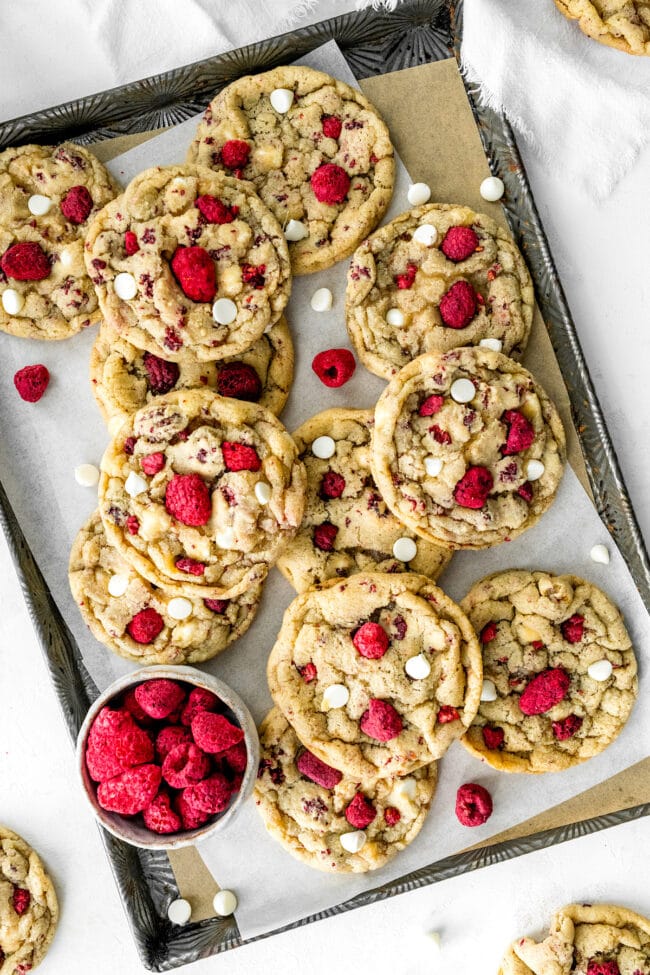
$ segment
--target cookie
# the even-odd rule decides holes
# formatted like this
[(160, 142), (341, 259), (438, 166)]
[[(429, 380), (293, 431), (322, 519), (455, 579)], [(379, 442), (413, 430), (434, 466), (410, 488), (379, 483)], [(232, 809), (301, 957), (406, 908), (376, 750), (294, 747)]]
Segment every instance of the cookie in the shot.
[(197, 166), (152, 167), (134, 178), (122, 195), (102, 210), (89, 226), (85, 252), (86, 265), (96, 288), (100, 306), (107, 322), (136, 346), (168, 360), (178, 361), (188, 354), (204, 362), (240, 354), (262, 336), (266, 327), (279, 319), (287, 303), (291, 288), (291, 274), (287, 246), (281, 227), (249, 183)]
[(603, 904), (571, 904), (561, 909), (553, 916), (548, 936), (539, 943), (526, 936), (516, 940), (508, 951), (501, 964), (498, 975), (639, 975), (650, 970), (650, 920), (626, 908)]
[(496, 349), (518, 360), (526, 347), (533, 319), (534, 293), (530, 275), (521, 254), (509, 235), (489, 217), (460, 205), (432, 204), (407, 211), (366, 239), (352, 256), (346, 288), (346, 321), (350, 338), (362, 362), (371, 372), (388, 379), (418, 355), (434, 351), (445, 352), (460, 346), (476, 345), (488, 339)]
[(412, 775), (404, 778), (379, 779), (367, 787), (324, 764), (305, 749), (292, 728), (278, 709), (274, 707), (260, 726), (260, 767), (254, 793), (254, 801), (269, 833), (295, 858), (316, 869), (335, 873), (364, 872), (381, 867), (414, 839), (422, 828), (436, 787), (437, 765), (432, 763), (414, 771)]
[(642, 0), (554, 0), (557, 7), (568, 18), (577, 20), (580, 28), (585, 34), (604, 44), (635, 55), (650, 55), (650, 6)]
[(278, 567), (296, 590), (301, 592), (328, 579), (346, 577), (356, 572), (372, 571), (391, 572), (411, 571), (436, 578), (449, 562), (451, 551), (418, 538), (401, 524), (388, 509), (377, 489), (370, 471), (370, 443), (375, 414), (369, 410), (329, 409), (306, 421), (293, 435), (307, 472), (307, 490), (305, 512), (299, 532), (285, 547), (278, 560)]
[(49, 948), (55, 933), (58, 919), (58, 903), (53, 884), (37, 854), (23, 839), (6, 827), (0, 825), (0, 971), (9, 975), (26, 972), (35, 967), (42, 961)]
[(206, 111), (188, 154), (188, 160), (249, 179), (287, 233), (294, 275), (321, 270), (348, 256), (379, 222), (390, 202), (394, 181), (394, 152), (386, 124), (361, 92), (328, 75), (303, 66), (284, 66), (264, 73), (240, 78), (217, 94)]
[(97, 639), (115, 653), (140, 665), (161, 664), (183, 665), (203, 662), (217, 655), (246, 631), (255, 617), (261, 597), (262, 586), (258, 583), (233, 600), (206, 600), (198, 598), (175, 597), (148, 582), (108, 543), (99, 513), (94, 513), (78, 534), (71, 550), (69, 569), (70, 587), (83, 619)]
[(208, 390), (188, 390), (166, 394), (132, 415), (120, 429), (103, 456), (99, 489), (99, 508), (108, 541), (149, 581), (178, 595), (213, 599), (234, 598), (263, 580), (287, 539), (294, 535), (300, 523), (304, 504), (305, 470), (297, 455), (295, 443), (275, 416), (256, 404), (221, 397)]
[(442, 756), (453, 740), (462, 736), (476, 715), (482, 683), (481, 653), (475, 633), (461, 610), (426, 577), (409, 573), (396, 574), (366, 573), (329, 583), (298, 596), (287, 609), (277, 641), (270, 654), (267, 670), (271, 695), (306, 747), (324, 762), (367, 784), (380, 776), (403, 775)]
[(60, 340), (97, 323), (101, 317), (94, 287), (85, 267), (83, 256), (84, 239), (93, 216), (119, 192), (109, 173), (88, 150), (72, 143), (64, 143), (57, 147), (30, 145), (7, 149), (0, 154), (0, 329), (13, 335), (31, 339)]
[(600, 753), (618, 736), (629, 716), (637, 696), (637, 667), (632, 645), (619, 610), (601, 589), (577, 577), (514, 569), (490, 575), (474, 585), (461, 604), (482, 642), (485, 689), (478, 713), (463, 742), (469, 752), (502, 771), (538, 773), (568, 768)]
[(486, 349), (464, 348), (447, 353), (429, 353), (412, 361), (392, 379), (376, 405), (371, 471), (388, 507), (407, 526), (431, 542), (478, 550), (513, 538), (532, 526), (553, 502), (563, 471), (566, 453), (564, 432), (557, 410), (529, 372), (506, 356)]
[(187, 356), (178, 363), (165, 360), (137, 348), (104, 323), (101, 327), (91, 353), (90, 375), (93, 392), (99, 408), (111, 431), (117, 431), (128, 415), (148, 404), (156, 401), (157, 397), (173, 390), (208, 387), (223, 395), (255, 402), (279, 416), (286, 402), (293, 378), (294, 354), (290, 332), (284, 315), (247, 350), (237, 356), (214, 362), (202, 362)]

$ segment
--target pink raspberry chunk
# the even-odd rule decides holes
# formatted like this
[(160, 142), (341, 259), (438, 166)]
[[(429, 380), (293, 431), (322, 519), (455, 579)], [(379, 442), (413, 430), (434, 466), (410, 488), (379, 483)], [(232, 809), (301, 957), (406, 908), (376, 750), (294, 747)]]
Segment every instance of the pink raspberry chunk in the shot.
[(312, 189), (318, 201), (330, 205), (340, 204), (346, 197), (350, 187), (350, 177), (340, 166), (330, 163), (325, 163), (317, 168), (312, 175), (310, 180)]
[(508, 428), (507, 438), (505, 446), (502, 451), (505, 456), (516, 454), (528, 449), (533, 443), (535, 439), (535, 432), (531, 423), (525, 418), (521, 412), (514, 410), (507, 410), (503, 415), (503, 421), (507, 424)]
[(457, 483), (453, 492), (456, 503), (463, 507), (474, 509), (479, 509), (484, 506), (493, 487), (493, 477), (489, 470), (480, 466), (474, 466), (468, 468), (464, 476)]
[(445, 325), (454, 329), (462, 329), (468, 326), (477, 313), (477, 300), (475, 291), (467, 281), (459, 280), (453, 284), (440, 300), (439, 309), (442, 320)]
[(578, 614), (575, 614), (561, 624), (562, 635), (566, 641), (572, 644), (578, 643), (582, 640), (584, 632), (584, 617)]
[(159, 834), (167, 834), (177, 832), (182, 828), (181, 818), (177, 814), (171, 807), (171, 800), (169, 795), (164, 792), (159, 792), (143, 812), (143, 820), (148, 829)]
[(191, 690), (181, 716), (181, 724), (189, 727), (195, 715), (201, 711), (218, 711), (221, 702), (218, 697), (210, 691), (202, 687), (196, 686)]
[(179, 709), (185, 699), (185, 692), (181, 686), (174, 681), (162, 678), (145, 681), (136, 688), (135, 695), (138, 702), (145, 712), (151, 717), (158, 720), (167, 718)]
[(192, 744), (193, 740), (189, 728), (176, 725), (172, 725), (162, 728), (159, 732), (156, 738), (155, 746), (158, 759), (162, 764), (169, 753), (179, 745), (188, 744)]
[(100, 784), (97, 790), (97, 799), (100, 806), (106, 810), (130, 816), (143, 811), (153, 800), (161, 783), (161, 769), (155, 764), (146, 764), (124, 771), (122, 774)]
[(302, 775), (326, 789), (333, 789), (340, 782), (343, 777), (342, 773), (323, 762), (316, 756), (307, 750), (303, 750), (296, 760), (296, 766)]
[(352, 639), (354, 645), (360, 655), (368, 659), (379, 659), (385, 655), (389, 645), (389, 637), (385, 630), (378, 624), (371, 622), (366, 622), (356, 631)]
[(214, 775), (184, 789), (182, 795), (190, 807), (206, 812), (211, 815), (221, 812), (228, 806), (232, 792), (232, 788), (227, 778), (222, 773), (215, 773)]
[(360, 728), (367, 736), (383, 742), (390, 740), (398, 736), (404, 727), (401, 717), (392, 705), (382, 699), (371, 699), (366, 710), (360, 720)]
[(50, 374), (46, 366), (42, 364), (35, 364), (26, 366), (16, 372), (13, 378), (14, 385), (21, 398), (26, 402), (34, 403), (39, 401), (44, 394), (48, 386), (50, 379)]
[(361, 793), (357, 792), (345, 811), (345, 817), (350, 824), (357, 829), (363, 830), (372, 823), (376, 816), (376, 811), (370, 800)]
[(162, 769), (162, 777), (170, 786), (176, 789), (182, 789), (206, 778), (210, 771), (210, 761), (207, 755), (203, 752), (193, 743), (177, 745), (168, 753), (163, 762)]
[(583, 723), (583, 717), (574, 714), (570, 714), (564, 719), (552, 722), (552, 729), (554, 737), (559, 741), (567, 740), (573, 737), (580, 729)]
[(174, 475), (167, 485), (165, 497), (165, 506), (167, 511), (180, 522), (189, 526), (196, 527), (206, 525), (211, 516), (212, 510), (210, 494), (208, 488), (199, 475), (194, 473), (186, 475)]
[(546, 713), (565, 698), (569, 690), (570, 678), (567, 672), (560, 667), (545, 670), (538, 674), (530, 681), (519, 699), (519, 707), (524, 715), (536, 715)]
[(213, 755), (224, 751), (244, 740), (244, 733), (241, 728), (233, 724), (223, 715), (204, 710), (200, 710), (192, 719), (191, 724), (192, 735), (196, 744), (205, 752)]
[(486, 788), (476, 783), (467, 783), (458, 788), (455, 808), (456, 816), (461, 824), (468, 827), (475, 827), (484, 824), (491, 816), (493, 809), (492, 797)]
[(455, 263), (464, 261), (474, 253), (479, 245), (479, 238), (475, 232), (471, 227), (461, 226), (453, 226), (447, 232), (440, 246), (441, 250), (449, 260)]

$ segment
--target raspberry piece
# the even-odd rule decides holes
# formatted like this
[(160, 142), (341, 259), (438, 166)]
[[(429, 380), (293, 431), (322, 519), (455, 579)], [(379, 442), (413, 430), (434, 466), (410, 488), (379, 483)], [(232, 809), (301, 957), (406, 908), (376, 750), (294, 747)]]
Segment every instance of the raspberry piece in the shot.
[(164, 620), (156, 610), (152, 607), (147, 607), (136, 614), (127, 625), (126, 629), (131, 638), (141, 645), (151, 644), (164, 628)]
[(228, 471), (235, 472), (245, 470), (256, 472), (260, 470), (261, 466), (261, 461), (255, 448), (241, 443), (224, 441), (222, 445), (222, 453), (225, 466)]
[(416, 264), (409, 263), (407, 266), (406, 272), (401, 274), (396, 275), (394, 279), (399, 290), (408, 290), (413, 286), (418, 268)]
[(212, 599), (204, 599), (204, 605), (213, 612), (219, 614), (223, 614), (229, 605), (230, 600)]
[(387, 825), (387, 826), (391, 827), (395, 825), (399, 822), (401, 818), (401, 814), (397, 808), (393, 807), (387, 807), (384, 811), (384, 819)]
[(421, 417), (435, 415), (441, 409), (444, 404), (444, 397), (441, 395), (432, 395), (425, 399), (419, 408), (418, 412)]
[(316, 665), (312, 662), (308, 662), (305, 666), (297, 668), (304, 682), (308, 684), (314, 681), (317, 677), (317, 670)]
[(135, 232), (131, 231), (125, 231), (124, 244), (127, 256), (132, 256), (140, 250)]
[(214, 224), (226, 224), (232, 222), (239, 212), (239, 207), (235, 206), (229, 207), (216, 197), (207, 194), (197, 197), (196, 202), (197, 207), (207, 222)]
[(533, 494), (533, 488), (531, 483), (527, 481), (522, 484), (517, 490), (517, 494), (521, 497), (528, 503), (532, 502)]
[(192, 744), (192, 737), (189, 728), (176, 725), (171, 725), (161, 729), (156, 738), (155, 746), (157, 756), (162, 764), (169, 753), (180, 745), (187, 744)]
[(315, 547), (322, 551), (328, 552), (333, 550), (336, 537), (338, 533), (338, 528), (329, 522), (324, 522), (314, 528), (313, 537)]
[(552, 722), (552, 729), (554, 736), (558, 741), (562, 741), (570, 739), (575, 734), (579, 731), (583, 723), (583, 717), (574, 714), (570, 714), (565, 718), (558, 721)]
[(194, 716), (201, 711), (216, 711), (220, 704), (219, 698), (210, 691), (204, 688), (196, 686), (191, 690), (181, 716), (181, 724), (189, 727)]
[(184, 524), (190, 526), (201, 526), (207, 524), (211, 516), (212, 508), (209, 490), (198, 474), (193, 473), (188, 475), (175, 475), (167, 485), (165, 497), (165, 506), (168, 513)]
[(173, 788), (181, 789), (200, 781), (208, 776), (210, 770), (210, 759), (194, 743), (178, 744), (168, 753), (163, 762), (162, 769), (162, 777)]
[(458, 788), (455, 807), (456, 816), (462, 825), (472, 827), (484, 824), (492, 814), (493, 804), (490, 793), (483, 786), (473, 783), (467, 783)]
[(136, 699), (145, 712), (151, 717), (157, 720), (167, 718), (180, 708), (185, 699), (185, 692), (181, 686), (174, 681), (163, 678), (159, 678), (146, 681), (136, 687), (135, 692)]
[(450, 444), (452, 440), (450, 433), (444, 430), (439, 426), (434, 424), (429, 430), (433, 435), (435, 441), (440, 444), (445, 445)]
[(370, 659), (379, 659), (385, 655), (389, 645), (389, 637), (385, 630), (378, 624), (371, 622), (365, 622), (353, 635), (352, 641), (359, 654), (365, 658)]
[(455, 263), (465, 260), (474, 253), (479, 245), (479, 238), (472, 228), (464, 226), (454, 226), (448, 230), (440, 246), (440, 248), (447, 258)]
[(220, 773), (216, 773), (209, 778), (205, 779), (198, 783), (184, 788), (182, 795), (189, 806), (212, 815), (222, 811), (228, 806), (232, 792), (231, 786), (226, 777)]
[(31, 900), (31, 893), (26, 889), (15, 886), (12, 896), (12, 905), (15, 912), (21, 917), (29, 907)]
[(451, 706), (441, 706), (437, 715), (437, 722), (441, 724), (450, 723), (460, 718), (458, 710)]
[(155, 764), (145, 764), (125, 771), (120, 775), (107, 781), (101, 782), (97, 790), (97, 801), (102, 808), (125, 815), (134, 815), (144, 810), (151, 803), (157, 792), (161, 781), (161, 769)]
[(132, 456), (138, 439), (134, 436), (130, 436), (125, 439), (123, 446), (124, 453), (128, 455), (128, 456)]
[(338, 139), (341, 133), (342, 127), (342, 121), (338, 116), (332, 115), (325, 115), (321, 117), (323, 135), (329, 138)]
[(325, 499), (335, 499), (341, 497), (345, 488), (346, 484), (345, 480), (343, 476), (329, 469), (322, 478), (320, 491), (321, 497)]
[(51, 269), (49, 258), (37, 242), (20, 242), (11, 246), (5, 251), (0, 260), (0, 266), (7, 277), (20, 281), (35, 280), (43, 280), (49, 276)]
[(465, 328), (475, 316), (477, 311), (477, 304), (476, 295), (471, 285), (463, 280), (459, 280), (442, 296), (439, 306), (440, 314), (444, 324), (451, 328), (458, 329)]
[(135, 720), (137, 722), (142, 725), (152, 725), (152, 720), (141, 707), (138, 703), (135, 694), (135, 688), (131, 688), (123, 695), (122, 703), (123, 708), (127, 710)]
[(575, 614), (561, 624), (561, 631), (564, 639), (568, 642), (572, 644), (578, 643), (582, 640), (584, 632), (584, 617), (578, 614)]
[(370, 801), (362, 794), (362, 793), (357, 792), (352, 800), (345, 810), (345, 817), (350, 824), (357, 829), (365, 829), (376, 817), (376, 810)]
[(236, 745), (228, 749), (220, 755), (220, 761), (225, 764), (225, 770), (226, 774), (229, 772), (239, 775), (245, 771), (248, 761), (247, 749), (244, 740)]
[(296, 761), (296, 766), (301, 774), (312, 781), (326, 789), (333, 789), (340, 782), (343, 777), (342, 773), (323, 762), (316, 756), (307, 750), (303, 750)]
[(147, 733), (136, 724), (128, 710), (115, 710), (105, 707), (99, 713), (92, 725), (88, 737), (86, 752), (86, 763), (90, 776), (96, 781), (103, 781), (114, 777), (130, 767), (148, 762), (153, 758), (153, 746)]
[(460, 506), (478, 510), (483, 507), (493, 486), (493, 478), (491, 474), (486, 468), (478, 466), (468, 467), (464, 476), (457, 483), (454, 489), (454, 499)]
[(15, 373), (13, 380), (15, 388), (22, 399), (27, 402), (34, 403), (39, 401), (44, 394), (48, 386), (50, 378), (50, 374), (47, 368), (41, 364), (35, 364), (24, 367)]
[(535, 432), (533, 426), (519, 411), (513, 410), (508, 410), (504, 412), (502, 419), (508, 426), (508, 432), (505, 446), (502, 450), (503, 455), (506, 456), (518, 453), (529, 448), (535, 440)]
[(353, 354), (346, 348), (324, 350), (315, 356), (312, 362), (312, 369), (323, 384), (330, 388), (339, 388), (349, 381), (356, 369), (356, 362)]
[(175, 566), (179, 571), (196, 576), (200, 576), (204, 574), (205, 568), (205, 564), (196, 560), (185, 557), (181, 557), (175, 561)]
[(245, 262), (241, 267), (241, 274), (243, 282), (252, 286), (255, 290), (259, 290), (263, 288), (265, 283), (265, 279), (264, 275), (266, 270), (266, 265), (255, 266)]
[(165, 458), (162, 452), (156, 452), (142, 457), (140, 462), (142, 470), (148, 475), (152, 476), (161, 471), (165, 465)]
[(360, 728), (366, 735), (379, 741), (388, 741), (398, 736), (403, 728), (402, 719), (393, 706), (384, 700), (376, 699), (371, 699), (366, 710), (360, 720)]
[(245, 167), (248, 161), (250, 150), (248, 143), (242, 140), (228, 140), (221, 149), (221, 161), (223, 165), (230, 169), (241, 169)]
[(586, 975), (620, 975), (620, 968), (615, 960), (606, 961), (594, 959), (589, 959)]
[(570, 683), (570, 678), (567, 672), (561, 668), (550, 668), (536, 675), (527, 685), (519, 700), (519, 707), (524, 715), (534, 715), (546, 713), (566, 697)]
[(143, 820), (148, 829), (160, 834), (164, 834), (173, 833), (181, 830), (182, 825), (180, 816), (171, 808), (171, 800), (169, 795), (164, 792), (160, 792), (146, 808), (143, 812)]
[(193, 717), (191, 723), (192, 734), (195, 742), (204, 752), (214, 754), (222, 752), (244, 740), (244, 733), (241, 728), (233, 724), (223, 715), (200, 709)]
[(132, 720), (124, 728), (114, 740), (114, 751), (115, 757), (123, 769), (134, 767), (154, 760), (154, 749), (152, 741), (147, 732)]
[(133, 515), (129, 515), (126, 520), (126, 527), (129, 534), (134, 535), (138, 534), (140, 525), (137, 517)]
[(262, 384), (254, 368), (247, 364), (240, 362), (229, 362), (222, 365), (219, 371), (217, 379), (217, 391), (221, 396), (239, 399), (250, 402), (258, 402), (262, 392)]
[(486, 726), (482, 728), (482, 735), (485, 746), (491, 750), (498, 750), (503, 746), (505, 737), (503, 729), (499, 728), (491, 728)]
[(183, 292), (187, 297), (196, 302), (211, 302), (214, 298), (217, 290), (215, 266), (213, 260), (204, 248), (196, 246), (187, 247), (179, 246), (176, 250), (171, 261), (171, 269)]
[(210, 818), (210, 813), (199, 809), (189, 804), (185, 798), (182, 792), (175, 797), (175, 806), (181, 819), (183, 829), (188, 830), (197, 828), (206, 823)]
[(480, 639), (483, 644), (489, 643), (496, 638), (498, 630), (496, 622), (491, 621), (482, 628), (480, 635)]
[(77, 185), (70, 189), (60, 203), (60, 209), (66, 219), (75, 224), (81, 224), (87, 219), (93, 207), (93, 200), (87, 188), (82, 185)]
[(350, 187), (350, 177), (342, 168), (335, 164), (325, 163), (317, 168), (313, 173), (310, 180), (314, 194), (319, 202), (332, 205), (341, 203), (345, 199)]
[(161, 395), (166, 393), (173, 389), (178, 380), (180, 371), (177, 363), (167, 361), (155, 355), (148, 352), (144, 352), (143, 359), (143, 364), (148, 376), (148, 383), (151, 393), (155, 395)]

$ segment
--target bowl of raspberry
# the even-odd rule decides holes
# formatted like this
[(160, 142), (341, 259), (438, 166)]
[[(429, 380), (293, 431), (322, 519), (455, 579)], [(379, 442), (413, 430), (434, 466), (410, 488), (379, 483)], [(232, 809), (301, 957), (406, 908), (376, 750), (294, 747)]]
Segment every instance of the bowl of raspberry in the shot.
[(151, 849), (171, 849), (193, 844), (226, 827), (253, 791), (259, 760), (259, 744), (255, 723), (245, 704), (229, 686), (212, 676), (186, 666), (150, 666), (118, 679), (93, 702), (78, 735), (77, 760), (83, 791), (99, 823), (113, 835), (133, 845)]

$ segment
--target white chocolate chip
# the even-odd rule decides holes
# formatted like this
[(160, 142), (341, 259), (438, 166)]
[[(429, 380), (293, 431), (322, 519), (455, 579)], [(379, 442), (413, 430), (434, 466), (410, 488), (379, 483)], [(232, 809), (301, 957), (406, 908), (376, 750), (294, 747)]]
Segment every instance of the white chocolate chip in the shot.
[(393, 327), (403, 327), (405, 323), (405, 317), (401, 310), (396, 308), (390, 308), (386, 314), (386, 322)]
[(459, 378), (452, 383), (450, 390), (451, 397), (458, 403), (468, 403), (473, 399), (476, 393), (476, 388), (470, 380), (465, 378)]
[(112, 437), (116, 436), (125, 421), (125, 416), (120, 414), (121, 415), (113, 415), (108, 422), (108, 429), (109, 433)]
[(482, 181), (480, 185), (480, 194), (485, 201), (495, 202), (501, 199), (505, 191), (505, 187), (503, 182), (499, 177), (490, 176)]
[(362, 849), (366, 842), (366, 836), (364, 832), (359, 830), (348, 832), (340, 835), (340, 843), (345, 851), (352, 854), (356, 854)]
[(608, 548), (602, 544), (598, 544), (593, 546), (590, 552), (590, 556), (593, 561), (597, 563), (606, 564), (610, 564), (610, 554)]
[(127, 591), (129, 583), (128, 577), (116, 574), (111, 576), (108, 582), (107, 588), (110, 595), (117, 598), (123, 596)]
[(497, 700), (497, 694), (496, 687), (493, 681), (486, 678), (483, 682), (480, 698), (480, 702), (491, 702)]
[(545, 471), (545, 467), (543, 463), (537, 460), (530, 460), (527, 465), (526, 474), (528, 481), (535, 481), (542, 477)]
[(587, 673), (590, 678), (598, 682), (603, 682), (609, 679), (613, 671), (613, 667), (610, 661), (606, 659), (601, 659), (591, 664), (587, 669)]
[(226, 526), (226, 527), (216, 532), (215, 539), (217, 546), (224, 549), (231, 549), (235, 547), (235, 530), (230, 526)]
[(270, 102), (275, 111), (281, 114), (288, 112), (292, 105), (294, 100), (294, 94), (291, 90), (284, 88), (273, 89), (270, 95)]
[(319, 312), (329, 311), (332, 307), (333, 301), (333, 296), (331, 290), (325, 287), (316, 290), (312, 296), (310, 303), (312, 310)]
[(272, 496), (272, 490), (270, 485), (264, 481), (258, 481), (255, 485), (254, 490), (257, 501), (262, 505), (268, 504)]
[(218, 891), (215, 895), (213, 901), (213, 907), (218, 916), (225, 917), (232, 915), (235, 911), (238, 905), (238, 901), (236, 895), (230, 890), (224, 889)]
[(405, 777), (397, 780), (393, 788), (393, 793), (398, 796), (412, 800), (416, 799), (417, 791), (417, 783), (414, 777)]
[(301, 221), (290, 219), (286, 225), (284, 233), (287, 240), (292, 242), (301, 240), (309, 236), (309, 230)]
[(24, 306), (24, 298), (22, 294), (14, 289), (8, 287), (2, 294), (2, 304), (5, 311), (10, 315), (18, 315)]
[(317, 438), (312, 442), (311, 449), (314, 456), (320, 459), (329, 459), (334, 455), (336, 448), (335, 441), (330, 437), (326, 435)]
[(98, 483), (100, 471), (94, 464), (85, 463), (77, 466), (74, 470), (75, 481), (81, 486), (90, 487), (94, 486)]
[(408, 202), (413, 206), (418, 206), (427, 203), (431, 196), (431, 190), (427, 183), (419, 182), (410, 185), (407, 194)]
[(47, 214), (51, 208), (52, 204), (52, 200), (47, 196), (39, 194), (35, 194), (29, 197), (27, 205), (31, 214), (35, 216), (43, 216)]
[(137, 284), (133, 275), (128, 272), (121, 272), (115, 277), (114, 284), (114, 290), (118, 297), (123, 300), (131, 300), (137, 295)]
[(131, 471), (126, 479), (124, 487), (126, 492), (130, 497), (134, 498), (148, 489), (148, 483), (139, 475), (133, 471)]
[(349, 692), (348, 688), (341, 684), (332, 684), (327, 687), (324, 692), (322, 702), (327, 709), (336, 709), (345, 706), (349, 699)]
[(212, 314), (215, 321), (219, 324), (228, 325), (235, 321), (237, 314), (237, 306), (231, 299), (225, 298), (219, 298), (214, 303), (212, 309)]
[(167, 916), (171, 923), (178, 925), (183, 925), (187, 923), (191, 916), (191, 906), (189, 902), (181, 897), (172, 901), (169, 905), (167, 911)]
[(417, 554), (417, 546), (413, 539), (404, 536), (397, 539), (393, 546), (393, 554), (395, 558), (402, 562), (407, 563), (414, 559)]
[(190, 616), (193, 610), (193, 606), (190, 600), (184, 597), (173, 597), (167, 605), (167, 614), (173, 619), (179, 621), (183, 620)]
[(69, 249), (65, 248), (59, 253), (59, 259), (62, 267), (70, 267), (73, 263), (74, 258), (72, 254)]
[(414, 680), (422, 680), (427, 678), (431, 672), (431, 667), (427, 659), (423, 654), (419, 654), (408, 659), (404, 667), (406, 674)]
[(435, 244), (438, 237), (438, 233), (436, 227), (430, 224), (422, 224), (416, 228), (413, 234), (413, 238), (416, 242), (426, 246), (431, 246)]
[(441, 473), (443, 466), (443, 461), (439, 458), (432, 456), (427, 456), (424, 460), (425, 469), (428, 476), (435, 477)]
[(433, 930), (425, 932), (426, 937), (435, 953), (435, 954), (439, 954), (441, 950), (441, 937), (438, 931)]
[(485, 348), (489, 349), (496, 352), (501, 352), (503, 347), (503, 343), (501, 340), (494, 338), (484, 338), (479, 341), (479, 346)]

